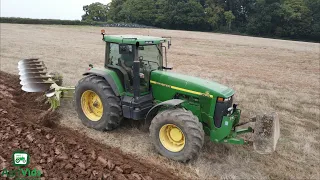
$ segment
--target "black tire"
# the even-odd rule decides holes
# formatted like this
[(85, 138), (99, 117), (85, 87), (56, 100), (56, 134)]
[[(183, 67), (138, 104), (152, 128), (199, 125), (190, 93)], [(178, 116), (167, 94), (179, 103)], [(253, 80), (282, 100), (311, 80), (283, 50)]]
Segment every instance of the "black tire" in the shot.
[[(188, 111), (184, 109), (179, 108), (177, 109), (171, 109), (163, 111), (155, 116), (152, 121), (149, 129), (151, 138), (154, 145), (157, 151), (162, 155), (169, 158), (177, 161), (186, 162), (190, 160), (196, 159), (204, 143), (204, 133), (202, 125), (199, 121), (197, 117), (193, 115), (191, 111)], [(185, 139), (185, 144), (182, 150), (178, 152), (174, 152), (170, 151), (164, 147), (160, 140), (159, 134), (161, 128), (167, 124), (172, 124), (176, 126), (183, 132)]]
[(52, 72), (48, 74), (51, 76), (52, 76), (52, 80), (59, 86), (62, 86), (63, 82), (63, 77), (60, 73), (56, 72)]
[[(108, 130), (112, 130), (119, 126), (123, 118), (122, 114), (122, 110), (120, 104), (120, 98), (116, 96), (106, 80), (101, 77), (93, 75), (89, 75), (80, 80), (77, 85), (75, 89), (75, 105), (77, 113), (79, 118), (85, 126), (101, 131)], [(97, 121), (91, 121), (85, 114), (82, 109), (81, 102), (81, 97), (83, 93), (88, 90), (90, 90), (96, 93), (100, 98), (103, 105), (103, 110), (102, 117)]]

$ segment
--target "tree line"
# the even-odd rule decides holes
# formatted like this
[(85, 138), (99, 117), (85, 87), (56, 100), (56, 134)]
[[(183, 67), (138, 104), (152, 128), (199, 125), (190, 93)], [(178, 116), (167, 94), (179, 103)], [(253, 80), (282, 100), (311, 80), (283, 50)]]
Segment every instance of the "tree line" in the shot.
[(83, 7), (85, 13), (82, 17), (82, 21), (86, 22), (131, 23), (141, 24), (149, 26), (153, 26), (161, 28), (187, 30), (208, 31), (245, 34), (257, 36), (274, 37), (296, 39), (302, 39), (316, 41), (320, 41), (320, 0), (112, 0), (112, 2), (106, 5), (97, 2)]
[(23, 24), (37, 24), (56, 25), (89, 25), (93, 26), (112, 27), (119, 27), (138, 28), (155, 28), (155, 27), (138, 24), (130, 23), (111, 23), (99, 21), (90, 21), (70, 20), (50, 19), (37, 19), (27, 18), (7, 17), (0, 17), (0, 23), (4, 23)]

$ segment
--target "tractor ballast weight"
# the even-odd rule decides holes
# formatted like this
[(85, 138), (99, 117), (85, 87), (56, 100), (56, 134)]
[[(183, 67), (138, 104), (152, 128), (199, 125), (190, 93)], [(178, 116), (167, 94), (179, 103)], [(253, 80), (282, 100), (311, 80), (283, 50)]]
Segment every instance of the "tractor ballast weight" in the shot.
[[(254, 149), (261, 154), (274, 152), (280, 134), (278, 114), (258, 116), (240, 124), (241, 111), (234, 102), (234, 91), (229, 88), (218, 83), (190, 76), (169, 72), (172, 68), (167, 67), (166, 47), (162, 45), (168, 42), (168, 50), (171, 45), (171, 39), (147, 36), (125, 35), (108, 35), (102, 30), (103, 40), (106, 44), (105, 59), (105, 67), (99, 69), (90, 64), (89, 69), (75, 87), (62, 87), (58, 76), (48, 75), (44, 63), (36, 59), (28, 59), (20, 61), (18, 66), (22, 89), (27, 92), (44, 92), (51, 104), (51, 108), (55, 109), (60, 106), (60, 99), (64, 97), (74, 97), (76, 109), (79, 118), (85, 126), (101, 131), (116, 129), (125, 118), (150, 122), (150, 134), (154, 145), (160, 154), (175, 160), (185, 162), (197, 156), (204, 142), (204, 134), (208, 135), (211, 141), (219, 143), (242, 144), (249, 143), (245, 139), (239, 138), (239, 134), (250, 133), (254, 134)], [(252, 127), (240, 128), (240, 126), (250, 122), (256, 122), (255, 131)]]

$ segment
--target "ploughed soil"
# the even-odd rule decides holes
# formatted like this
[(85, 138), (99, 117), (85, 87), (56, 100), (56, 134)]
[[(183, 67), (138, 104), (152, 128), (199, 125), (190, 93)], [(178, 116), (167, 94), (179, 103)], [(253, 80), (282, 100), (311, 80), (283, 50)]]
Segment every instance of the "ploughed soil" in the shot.
[(32, 170), (36, 168), (42, 172), (42, 179), (122, 179), (120, 180), (131, 179), (145, 180), (154, 179), (182, 179), (177, 177), (170, 171), (136, 159), (130, 155), (124, 154), (118, 149), (107, 147), (73, 130), (62, 127), (58, 123), (60, 115), (56, 112), (48, 111), (50, 105), (45, 103), (45, 99), (42, 94), (32, 93), (26, 93), (21, 90), (18, 76), (5, 73), (0, 70), (0, 171), (6, 168), (7, 170), (18, 169), (12, 166), (12, 153), (16, 150), (23, 150), (30, 154), (30, 163), (27, 167)]

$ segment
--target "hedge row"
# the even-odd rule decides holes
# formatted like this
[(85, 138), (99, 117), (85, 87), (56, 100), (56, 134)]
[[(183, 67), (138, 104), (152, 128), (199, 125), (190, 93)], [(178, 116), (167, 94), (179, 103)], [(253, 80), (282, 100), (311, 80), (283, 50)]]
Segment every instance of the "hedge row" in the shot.
[(67, 20), (47, 19), (38, 19), (24, 18), (4, 17), (0, 17), (0, 23), (5, 23), (24, 24), (41, 24), (60, 25), (90, 25), (94, 26), (111, 27), (119, 27), (138, 28), (156, 28), (154, 27), (148, 26), (130, 23), (116, 23), (98, 22), (90, 21), (92, 22), (76, 20)]
[(48, 19), (39, 19), (21, 18), (3, 17), (1, 17), (0, 20), (1, 23), (8, 23), (25, 24), (52, 24), (69, 25), (88, 25), (87, 22), (82, 22), (78, 20), (66, 20)]

